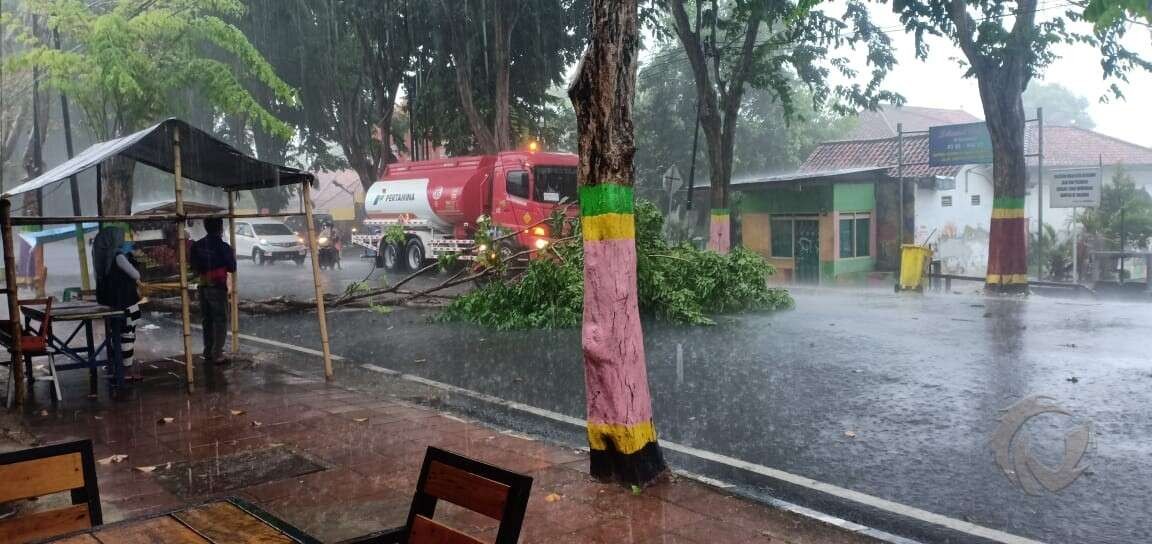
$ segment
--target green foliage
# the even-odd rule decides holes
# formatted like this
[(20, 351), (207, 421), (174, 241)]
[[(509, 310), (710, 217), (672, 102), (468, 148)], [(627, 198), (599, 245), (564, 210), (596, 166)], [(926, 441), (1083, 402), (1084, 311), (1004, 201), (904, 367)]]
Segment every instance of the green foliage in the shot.
[[(790, 308), (794, 303), (786, 290), (768, 287), (767, 281), (775, 270), (755, 253), (739, 248), (726, 255), (695, 249), (685, 245), (669, 246), (661, 237), (663, 219), (655, 204), (640, 199), (635, 208), (639, 307), (642, 314), (671, 322), (701, 325), (714, 323), (709, 314)], [(532, 260), (523, 274), (509, 280), (496, 280), (453, 301), (440, 315), (440, 319), (448, 321), (467, 321), (498, 329), (572, 327), (581, 323), (583, 295), (583, 245), (577, 241), (556, 244), (548, 255)], [(580, 229), (576, 221), (563, 236), (579, 235)]]
[(402, 247), (406, 240), (406, 235), (402, 226), (398, 225), (392, 225), (383, 231), (383, 240), (387, 243), (395, 245), (398, 247)]
[(1128, 18), (1138, 18), (1142, 17), (1152, 23), (1152, 4), (1146, 0), (1090, 0), (1084, 10), (1084, 18), (1095, 23), (1098, 27), (1110, 25), (1118, 21), (1122, 21)]
[(1043, 107), (1044, 125), (1073, 126), (1086, 129), (1094, 128), (1095, 124), (1088, 111), (1089, 101), (1085, 98), (1075, 94), (1067, 88), (1057, 83), (1045, 84), (1033, 80), (1022, 96), (1026, 116), (1032, 116), (1038, 107)]
[[(244, 13), (244, 4), (238, 0), (157, 0), (149, 2), (114, 0), (94, 4), (83, 0), (24, 0), (22, 8), (28, 13), (38, 15), (47, 29), (59, 30), (64, 46), (59, 50), (43, 36), (33, 35), (29, 27), (24, 33), (25, 49), (4, 60), (4, 71), (25, 69), (37, 64), (50, 86), (66, 93), (81, 110), (89, 132), (100, 140), (120, 136), (167, 117), (184, 113), (192, 95), (226, 114), (242, 114), (266, 130), (287, 138), (292, 130), (260, 104), (245, 86), (244, 81), (255, 81), (279, 101), (289, 104), (295, 103), (295, 92), (276, 75), (273, 69), (239, 29), (224, 20)], [(27, 20), (7, 11), (0, 22), (5, 26), (24, 26)]]
[(1121, 168), (1116, 171), (1110, 183), (1103, 184), (1100, 207), (1088, 210), (1079, 215), (1079, 221), (1087, 235), (1104, 238), (1108, 249), (1128, 249), (1121, 247), (1121, 238), (1126, 246), (1147, 249), (1152, 241), (1152, 195), (1142, 188), (1136, 186), (1131, 175)]

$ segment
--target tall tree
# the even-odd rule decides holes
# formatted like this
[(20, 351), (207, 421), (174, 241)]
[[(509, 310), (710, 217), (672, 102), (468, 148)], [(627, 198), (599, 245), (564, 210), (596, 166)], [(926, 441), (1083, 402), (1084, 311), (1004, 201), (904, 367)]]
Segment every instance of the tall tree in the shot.
[[(282, 101), (293, 102), (294, 94), (237, 28), (224, 20), (243, 12), (244, 6), (237, 0), (155, 0), (144, 2), (126, 0), (92, 3), (81, 0), (24, 0), (24, 10), (39, 16), (46, 28), (59, 31), (66, 45), (62, 51), (28, 33), (29, 46), (24, 51), (5, 60), (5, 70), (40, 66), (48, 85), (66, 93), (78, 108), (89, 133), (100, 141), (126, 135), (164, 118), (184, 111), (183, 91), (194, 90), (209, 104), (228, 114), (244, 114), (267, 129), (288, 134), (291, 129), (257, 103), (241, 82), (249, 77), (270, 88)], [(103, 211), (108, 214), (130, 214), (134, 162), (118, 158), (105, 165)], [(22, 25), (18, 19), (5, 16), (3, 24)]]
[[(893, 7), (908, 31), (915, 34), (917, 55), (926, 59), (929, 47), (922, 41), (925, 34), (947, 36), (964, 53), (966, 76), (976, 78), (993, 149), (993, 174), (994, 194), (986, 282), (988, 289), (1003, 292), (1026, 292), (1028, 283), (1027, 224), (1024, 208), (1027, 174), (1025, 155), (1025, 112), (1022, 95), (1032, 79), (1039, 74), (1055, 59), (1054, 46), (1061, 43), (1082, 43), (1099, 47), (1104, 78), (1126, 79), (1126, 74), (1136, 69), (1152, 70), (1152, 65), (1127, 48), (1122, 41), (1129, 24), (1121, 19), (1097, 25), (1090, 34), (1069, 31), (1069, 24), (1083, 19), (1075, 4), (1068, 4), (1066, 12), (1038, 20), (1037, 0), (987, 0), (979, 2), (960, 0), (893, 0)], [(1111, 91), (1118, 97), (1123, 95), (1114, 83)]]
[[(417, 107), (438, 108), (420, 99), (426, 87), (451, 85), (457, 95), (457, 103), (452, 105), (467, 124), (474, 151), (491, 153), (516, 147), (528, 133), (538, 134), (549, 100), (548, 89), (563, 82), (566, 70), (577, 58), (586, 30), (577, 23), (586, 9), (588, 0), (542, 0), (528, 3), (509, 0), (469, 0), (463, 1), (437, 0), (433, 25), (439, 31), (432, 36), (429, 50), (437, 50), (436, 64), (450, 67), (450, 80), (442, 77), (446, 72), (429, 67), (429, 79), (417, 97)], [(428, 90), (434, 95), (444, 96), (442, 92)]]
[[(887, 36), (872, 24), (865, 6), (858, 0), (847, 0), (844, 16), (834, 17), (810, 8), (817, 2), (754, 0), (663, 0), (672, 15), (672, 26), (688, 57), (697, 89), (700, 125), (703, 130), (710, 169), (711, 217), (709, 249), (726, 253), (730, 247), (729, 187), (731, 182), (736, 131), (747, 86), (767, 88), (775, 92), (787, 115), (782, 122), (794, 113), (793, 80), (798, 79), (812, 90), (812, 98), (818, 105), (830, 100), (835, 109), (874, 108), (883, 100), (897, 100), (897, 95), (879, 89), (880, 82), (895, 62)], [(844, 76), (855, 79), (858, 74), (847, 58), (831, 56), (833, 48), (863, 44), (867, 49), (866, 61), (871, 68), (866, 85), (832, 85), (827, 81), (832, 68)], [(689, 16), (689, 7), (694, 7), (700, 17)]]
[(580, 159), (578, 173), (584, 246), (584, 297), (582, 337), (586, 382), (588, 435), (592, 476), (634, 485), (648, 484), (666, 469), (654, 428), (638, 304), (633, 183), (634, 140), (631, 113), (634, 94), (639, 40), (637, 0), (593, 0), (591, 8), (590, 41), (568, 93), (576, 113)]
[(1045, 125), (1072, 126), (1088, 129), (1094, 128), (1095, 124), (1088, 111), (1089, 103), (1087, 99), (1074, 93), (1066, 87), (1057, 83), (1044, 84), (1033, 80), (1022, 95), (1023, 104), (1025, 112), (1035, 112), (1037, 108), (1043, 108), (1043, 112)]

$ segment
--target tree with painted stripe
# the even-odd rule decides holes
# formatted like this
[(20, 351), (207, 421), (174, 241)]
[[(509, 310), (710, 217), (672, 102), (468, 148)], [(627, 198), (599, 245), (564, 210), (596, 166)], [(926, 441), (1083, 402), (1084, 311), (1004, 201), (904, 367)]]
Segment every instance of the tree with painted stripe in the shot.
[[(1055, 48), (1058, 44), (1085, 44), (1099, 48), (1104, 78), (1127, 80), (1127, 74), (1135, 70), (1152, 70), (1152, 64), (1126, 47), (1125, 43), (1136, 43), (1124, 37), (1129, 32), (1141, 33), (1146, 44), (1149, 30), (1121, 17), (1111, 19), (1101, 18), (1095, 26), (1074, 32), (1074, 24), (1083, 20), (1082, 6), (1073, 3), (1039, 7), (1038, 0), (988, 0), (980, 2), (961, 0), (893, 0), (893, 8), (899, 15), (907, 31), (915, 34), (917, 55), (927, 59), (928, 47), (923, 38), (927, 35), (946, 36), (963, 51), (965, 76), (976, 78), (993, 149), (993, 173), (994, 195), (986, 279), (987, 288), (1000, 292), (1025, 292), (1028, 284), (1027, 213), (1024, 206), (1028, 174), (1025, 153), (1025, 120), (1028, 115), (1023, 106), (1022, 95), (1030, 82), (1058, 57)], [(1110, 88), (1114, 98), (1122, 98), (1121, 89), (1115, 83)]]
[[(873, 25), (862, 0), (846, 0), (843, 13), (829, 14), (812, 8), (817, 2), (798, 0), (662, 0), (661, 4), (672, 14), (669, 32), (674, 32), (687, 55), (696, 86), (698, 115), (710, 168), (711, 221), (708, 249), (726, 253), (731, 247), (729, 197), (737, 125), (747, 87), (770, 90), (779, 101), (785, 115), (777, 121), (782, 124), (795, 120), (803, 109), (796, 106), (798, 84), (807, 87), (815, 108), (827, 106), (842, 114), (862, 108), (874, 109), (882, 102), (900, 103), (899, 96), (880, 88), (880, 83), (895, 62), (887, 35)], [(859, 46), (865, 49), (863, 74), (848, 56), (836, 52)], [(844, 83), (833, 85), (828, 80), (835, 73)], [(652, 64), (669, 61), (658, 57)]]
[(578, 173), (584, 247), (584, 299), (582, 337), (587, 399), (587, 427), (592, 475), (600, 479), (634, 485), (648, 484), (667, 469), (656, 439), (638, 306), (633, 181), (634, 140), (632, 118), (639, 41), (637, 0), (592, 0), (590, 8), (590, 42), (568, 92), (576, 113), (580, 162)]

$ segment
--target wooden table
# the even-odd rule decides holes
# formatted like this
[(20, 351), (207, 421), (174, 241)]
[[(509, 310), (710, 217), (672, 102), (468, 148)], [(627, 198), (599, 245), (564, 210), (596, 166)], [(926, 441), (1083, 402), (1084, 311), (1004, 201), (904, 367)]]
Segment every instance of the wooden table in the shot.
[[(52, 304), (52, 318), (54, 325), (49, 343), (54, 351), (71, 359), (73, 363), (56, 366), (57, 370), (80, 368), (89, 368), (91, 394), (95, 395), (97, 391), (97, 369), (102, 362), (110, 366), (113, 389), (120, 389), (124, 384), (124, 372), (119, 340), (120, 331), (124, 324), (124, 312), (111, 307), (88, 301), (71, 301)], [(25, 326), (29, 327), (32, 321), (41, 322), (44, 318), (45, 305), (20, 305), (25, 319)], [(97, 345), (94, 340), (93, 324), (97, 320), (105, 323), (105, 338)], [(75, 327), (66, 335), (58, 334), (64, 322), (76, 323)], [(85, 345), (73, 347), (73, 342), (83, 330)], [(28, 375), (31, 379), (31, 361), (27, 360)], [(98, 359), (102, 351), (105, 355), (104, 361)]]
[(321, 544), (317, 540), (283, 521), (240, 499), (233, 498), (207, 503), (159, 516), (104, 525), (85, 532), (48, 541), (57, 544)]

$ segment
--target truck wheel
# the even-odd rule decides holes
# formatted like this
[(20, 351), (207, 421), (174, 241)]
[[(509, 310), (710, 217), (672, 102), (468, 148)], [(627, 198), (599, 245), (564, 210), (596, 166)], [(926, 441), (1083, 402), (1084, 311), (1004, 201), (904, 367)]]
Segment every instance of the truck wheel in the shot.
[(383, 267), (386, 271), (393, 272), (400, 271), (401, 265), (399, 251), (395, 244), (382, 242), (380, 250), (380, 256)]
[(425, 251), (422, 242), (417, 238), (410, 238), (407, 243), (405, 249), (405, 264), (410, 271), (415, 271), (420, 270), (423, 266), (425, 258)]

